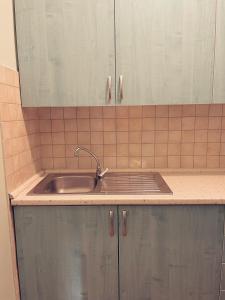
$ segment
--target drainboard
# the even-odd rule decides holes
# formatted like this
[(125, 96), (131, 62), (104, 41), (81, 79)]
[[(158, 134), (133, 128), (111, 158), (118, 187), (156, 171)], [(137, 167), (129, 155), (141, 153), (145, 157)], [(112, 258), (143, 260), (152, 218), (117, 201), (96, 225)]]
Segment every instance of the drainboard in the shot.
[(149, 172), (147, 173), (111, 173), (106, 176), (102, 181), (101, 187), (100, 189), (101, 193), (112, 194), (168, 194), (172, 194), (172, 192), (160, 174), (155, 172)]

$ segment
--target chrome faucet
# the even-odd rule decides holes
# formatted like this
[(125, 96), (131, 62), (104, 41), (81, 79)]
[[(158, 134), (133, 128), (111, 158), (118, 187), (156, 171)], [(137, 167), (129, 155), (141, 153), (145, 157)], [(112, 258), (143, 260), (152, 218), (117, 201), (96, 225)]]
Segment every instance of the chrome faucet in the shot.
[(86, 148), (81, 146), (79, 146), (75, 148), (75, 155), (78, 156), (79, 156), (79, 151), (81, 150), (86, 152), (90, 154), (95, 160), (97, 165), (96, 168), (96, 178), (99, 179), (103, 178), (106, 173), (109, 169), (107, 168), (104, 170), (103, 171), (99, 160), (95, 154)]

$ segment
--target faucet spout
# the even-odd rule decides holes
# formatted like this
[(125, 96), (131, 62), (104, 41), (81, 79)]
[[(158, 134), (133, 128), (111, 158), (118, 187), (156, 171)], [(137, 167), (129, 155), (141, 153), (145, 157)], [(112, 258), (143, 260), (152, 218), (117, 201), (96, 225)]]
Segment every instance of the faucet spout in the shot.
[(80, 150), (84, 151), (88, 153), (95, 159), (96, 163), (96, 178), (99, 179), (103, 178), (103, 177), (108, 170), (108, 168), (102, 171), (102, 168), (99, 160), (95, 154), (88, 149), (84, 147), (80, 146), (79, 146), (75, 148), (75, 155), (77, 155), (78, 157)]

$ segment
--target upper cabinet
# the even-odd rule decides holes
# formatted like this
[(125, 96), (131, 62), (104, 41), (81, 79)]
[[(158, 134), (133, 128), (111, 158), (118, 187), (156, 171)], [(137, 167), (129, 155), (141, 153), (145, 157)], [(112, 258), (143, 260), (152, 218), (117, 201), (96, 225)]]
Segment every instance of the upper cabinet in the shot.
[(224, 103), (225, 101), (225, 1), (223, 0), (218, 0), (217, 9), (216, 31), (215, 57), (215, 61), (214, 82), (214, 94), (213, 92), (214, 97), (213, 98), (214, 102), (219, 103)]
[[(23, 106), (69, 106), (102, 105), (109, 103), (109, 85), (115, 81), (114, 12), (114, 0), (15, 0), (17, 40), (21, 88), (22, 102)], [(114, 91), (111, 89), (111, 98), (114, 99)]]
[(23, 106), (78, 106), (156, 104), (176, 104), (225, 102), (225, 45), (224, 41), (225, 13), (225, 5), (223, 0), (93, 0), (15, 0), (17, 40), (22, 100)]
[(124, 97), (123, 104), (158, 104), (201, 103), (203, 102), (208, 103), (212, 101), (213, 67), (214, 59), (215, 27), (215, 22), (216, 0), (153, 0), (149, 1), (145, 0), (116, 0), (116, 49), (117, 77), (123, 75)]

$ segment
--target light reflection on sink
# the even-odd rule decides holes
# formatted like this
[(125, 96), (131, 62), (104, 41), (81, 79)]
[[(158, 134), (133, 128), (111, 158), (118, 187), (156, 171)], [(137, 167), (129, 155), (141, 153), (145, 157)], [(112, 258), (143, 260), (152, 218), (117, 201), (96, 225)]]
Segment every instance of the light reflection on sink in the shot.
[(80, 173), (58, 174), (49, 174), (35, 187), (29, 192), (29, 195), (46, 194), (116, 194), (172, 194), (172, 192), (162, 177), (158, 172), (112, 172), (107, 174), (101, 179), (97, 180), (95, 174), (91, 173)]

